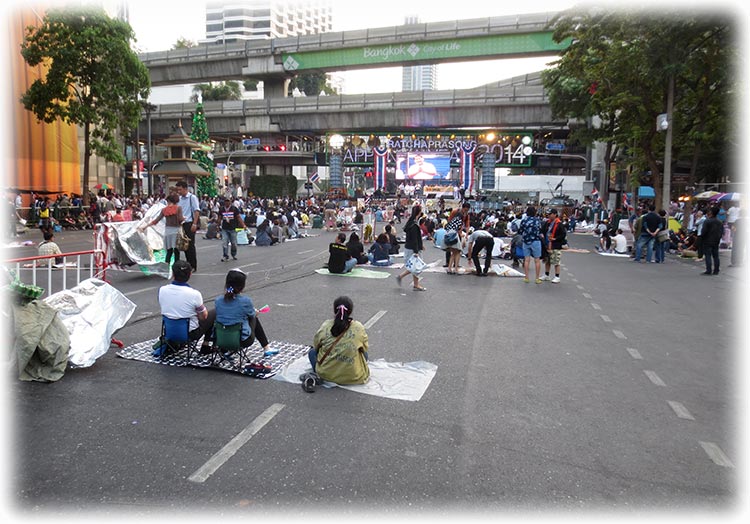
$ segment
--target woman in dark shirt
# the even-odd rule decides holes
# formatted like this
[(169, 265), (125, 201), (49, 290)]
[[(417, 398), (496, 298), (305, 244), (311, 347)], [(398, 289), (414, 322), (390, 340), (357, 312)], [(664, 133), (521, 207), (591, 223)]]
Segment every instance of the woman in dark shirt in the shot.
[(366, 264), (368, 261), (368, 257), (364, 253), (364, 247), (358, 236), (356, 232), (352, 232), (347, 243), (347, 249), (350, 257), (353, 257), (357, 259), (357, 264)]
[[(421, 216), (422, 212), (421, 206), (415, 205), (412, 209), (411, 214), (404, 227), (404, 231), (406, 237), (404, 245), (404, 260), (406, 264), (412, 256), (418, 256), (420, 252), (424, 250), (421, 231), (418, 221)], [(419, 275), (413, 273), (413, 289), (419, 291), (424, 291), (427, 289), (419, 284)], [(397, 276), (397, 280), (400, 285), (403, 278), (409, 274), (410, 270), (406, 270)]]

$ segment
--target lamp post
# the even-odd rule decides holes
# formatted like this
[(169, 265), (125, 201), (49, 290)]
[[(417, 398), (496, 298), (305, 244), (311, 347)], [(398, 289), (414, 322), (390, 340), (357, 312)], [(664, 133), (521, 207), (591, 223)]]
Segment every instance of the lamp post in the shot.
[(339, 188), (343, 187), (343, 162), (342, 151), (341, 149), (344, 143), (344, 138), (338, 134), (334, 134), (329, 139), (329, 144), (331, 147), (331, 153), (329, 159), (330, 174), (329, 175), (331, 188)]
[(157, 106), (147, 102), (143, 105), (147, 116), (147, 157), (148, 161), (146, 165), (149, 166), (148, 175), (148, 193), (149, 195), (153, 194), (153, 180), (150, 167), (153, 162), (152, 136), (151, 119), (151, 113), (157, 109)]

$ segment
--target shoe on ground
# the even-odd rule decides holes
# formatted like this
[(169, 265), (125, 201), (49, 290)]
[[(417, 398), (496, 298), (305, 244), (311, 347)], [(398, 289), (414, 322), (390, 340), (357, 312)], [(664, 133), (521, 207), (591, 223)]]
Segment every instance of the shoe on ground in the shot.
[(544, 281), (540, 278), (537, 278), (535, 281), (536, 284), (540, 284)]
[(718, 269), (717, 271), (716, 269), (714, 272), (713, 270), (713, 275), (718, 275), (719, 273)]
[(708, 271), (705, 271), (699, 274), (703, 275), (712, 275), (712, 273)]
[(426, 291), (426, 288), (422, 286), (413, 286), (414, 291)]
[(222, 262), (226, 262), (228, 259), (228, 257), (227, 256), (223, 256), (221, 259)]
[(232, 256), (232, 259), (236, 261), (237, 259), (237, 257), (236, 256)]
[(396, 279), (399, 286), (401, 286), (402, 282), (402, 277), (401, 275), (397, 275)]
[(538, 280), (545, 281), (550, 281), (550, 277), (548, 275), (544, 275)]
[(530, 281), (529, 279), (524, 277), (523, 280), (524, 283), (529, 283)]
[(560, 278), (557, 276), (556, 276), (551, 279), (552, 284), (553, 283), (560, 283)]

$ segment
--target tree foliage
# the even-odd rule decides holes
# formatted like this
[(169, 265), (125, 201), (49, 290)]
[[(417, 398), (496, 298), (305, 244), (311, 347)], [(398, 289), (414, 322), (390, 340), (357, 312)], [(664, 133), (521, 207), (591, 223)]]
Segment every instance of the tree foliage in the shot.
[(112, 162), (122, 164), (125, 160), (117, 134), (126, 135), (138, 124), (141, 113), (140, 99), (146, 99), (151, 88), (147, 70), (129, 46), (135, 35), (128, 23), (109, 18), (102, 9), (86, 7), (49, 10), (38, 27), (28, 26), (20, 52), (29, 66), (45, 66), (47, 75), (34, 81), (20, 99), (24, 107), (35, 114), (39, 120), (48, 123), (61, 119), (67, 123), (83, 126), (84, 154), (83, 193), (87, 203), (90, 182), (89, 159), (94, 153)]
[[(214, 163), (212, 159), (205, 150), (197, 150), (192, 152), (192, 158), (204, 169), (209, 173), (209, 175), (197, 177), (197, 194), (200, 196), (206, 194), (210, 196), (216, 196), (217, 192), (214, 176)], [(208, 127), (203, 108), (203, 105), (199, 103), (196, 108), (193, 118), (190, 137), (194, 140), (210, 148), (210, 137)]]
[(327, 80), (327, 76), (325, 72), (319, 71), (321, 72), (301, 73), (290, 81), (289, 90), (290, 94), (296, 87), (301, 92), (308, 96), (317, 96), (322, 92), (328, 95), (338, 94), (335, 89), (328, 85)]
[[(572, 38), (572, 43), (556, 64), (556, 68), (546, 71), (543, 76), (554, 115), (562, 117), (600, 120), (599, 127), (580, 127), (572, 135), (586, 144), (598, 141), (608, 143), (612, 158), (604, 158), (607, 163), (626, 152), (635, 173), (651, 171), (657, 202), (661, 202), (661, 182), (664, 135), (655, 129), (657, 116), (666, 112), (667, 93), (670, 77), (674, 80), (673, 145), (673, 162), (691, 161), (693, 181), (713, 177), (717, 170), (706, 170), (706, 159), (727, 158), (726, 150), (731, 133), (729, 116), (734, 89), (730, 81), (736, 48), (731, 39), (731, 24), (719, 16), (710, 17), (702, 13), (675, 15), (609, 11), (565, 12), (553, 22), (556, 41)], [(722, 162), (724, 169), (730, 168), (726, 162)]]
[(236, 81), (227, 81), (225, 82), (196, 84), (193, 88), (193, 95), (190, 100), (198, 103), (200, 95), (203, 102), (212, 101), (241, 100), (242, 88), (240, 83)]
[(195, 47), (197, 46), (197, 43), (184, 37), (179, 37), (175, 43), (172, 48), (175, 49), (185, 49)]

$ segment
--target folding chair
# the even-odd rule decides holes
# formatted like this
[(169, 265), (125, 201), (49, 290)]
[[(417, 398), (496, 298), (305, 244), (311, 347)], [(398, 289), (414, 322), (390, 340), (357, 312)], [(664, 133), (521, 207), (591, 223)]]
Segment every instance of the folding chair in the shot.
[(167, 347), (165, 353), (162, 354), (161, 358), (173, 354), (177, 354), (184, 349), (186, 362), (188, 364), (192, 353), (197, 352), (197, 346), (198, 340), (191, 340), (189, 334), (190, 318), (185, 318), (171, 319), (162, 315), (162, 328), (161, 339)]
[(255, 317), (251, 321), (251, 343), (244, 347), (242, 345), (242, 324), (238, 323), (230, 325), (225, 325), (217, 321), (214, 324), (214, 349), (215, 353), (228, 360), (236, 356), (240, 362), (236, 362), (236, 367), (241, 370), (248, 359), (247, 352), (254, 341)]

